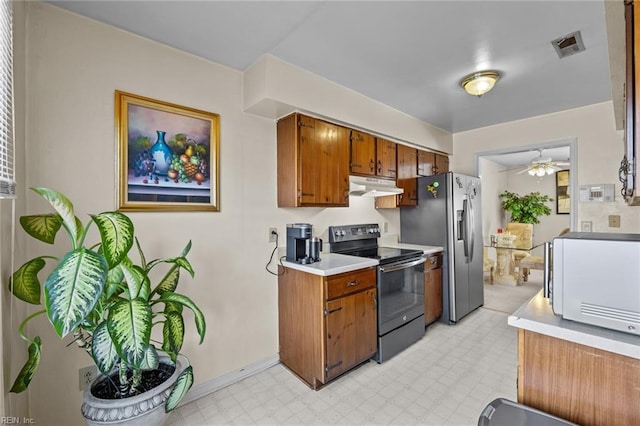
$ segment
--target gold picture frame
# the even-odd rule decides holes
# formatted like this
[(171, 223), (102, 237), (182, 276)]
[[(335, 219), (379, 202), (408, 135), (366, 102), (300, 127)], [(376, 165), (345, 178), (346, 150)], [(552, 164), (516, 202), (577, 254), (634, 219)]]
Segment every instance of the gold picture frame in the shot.
[(212, 113), (115, 90), (115, 101), (116, 140), (118, 151), (118, 211), (219, 211), (219, 114)]
[(570, 189), (569, 180), (569, 170), (561, 170), (556, 172), (556, 214), (570, 214), (570, 194), (569, 187)]

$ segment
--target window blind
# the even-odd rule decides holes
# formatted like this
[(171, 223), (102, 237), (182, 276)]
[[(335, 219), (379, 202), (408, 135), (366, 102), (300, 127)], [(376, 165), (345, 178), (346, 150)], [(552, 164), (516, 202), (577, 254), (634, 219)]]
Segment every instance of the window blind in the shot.
[(0, 198), (15, 198), (14, 154), (13, 99), (13, 12), (11, 0), (0, 0)]

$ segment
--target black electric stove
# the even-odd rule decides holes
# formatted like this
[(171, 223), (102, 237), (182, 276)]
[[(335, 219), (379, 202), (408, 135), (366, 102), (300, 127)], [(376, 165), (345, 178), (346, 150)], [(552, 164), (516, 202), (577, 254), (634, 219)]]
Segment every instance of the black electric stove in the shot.
[(380, 230), (377, 224), (366, 224), (362, 225), (329, 226), (329, 235), (330, 251), (335, 253), (377, 259), (380, 265), (411, 259), (419, 258), (423, 255), (423, 251), (412, 249), (406, 249), (378, 246), (377, 238), (380, 238)]
[(389, 359), (420, 339), (425, 334), (424, 305), (424, 258), (422, 250), (406, 249), (378, 246), (377, 240), (380, 236), (380, 230), (377, 224), (330, 226), (329, 231), (330, 252), (335, 253), (377, 259), (378, 261), (376, 284), (378, 349), (374, 360), (381, 362)]

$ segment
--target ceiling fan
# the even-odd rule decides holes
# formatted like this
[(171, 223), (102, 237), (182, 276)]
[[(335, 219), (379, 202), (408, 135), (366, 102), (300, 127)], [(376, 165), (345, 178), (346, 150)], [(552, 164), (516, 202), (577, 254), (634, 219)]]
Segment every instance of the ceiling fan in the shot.
[(571, 164), (567, 161), (552, 161), (552, 157), (543, 157), (542, 153), (542, 149), (538, 149), (539, 156), (535, 158), (522, 170), (515, 174), (521, 174), (527, 172), (529, 175), (541, 177), (545, 175), (550, 175), (555, 172), (563, 169), (562, 165), (563, 166), (568, 166)]

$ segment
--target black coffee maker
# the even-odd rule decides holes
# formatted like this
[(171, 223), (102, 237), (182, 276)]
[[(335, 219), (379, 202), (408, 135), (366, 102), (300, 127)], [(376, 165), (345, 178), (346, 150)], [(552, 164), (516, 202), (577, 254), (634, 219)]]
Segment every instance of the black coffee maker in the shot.
[(320, 253), (322, 249), (322, 240), (312, 236), (312, 225), (307, 223), (295, 223), (293, 224), (287, 224), (286, 260), (292, 262), (304, 264), (312, 263), (320, 260)]

